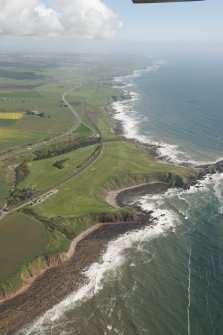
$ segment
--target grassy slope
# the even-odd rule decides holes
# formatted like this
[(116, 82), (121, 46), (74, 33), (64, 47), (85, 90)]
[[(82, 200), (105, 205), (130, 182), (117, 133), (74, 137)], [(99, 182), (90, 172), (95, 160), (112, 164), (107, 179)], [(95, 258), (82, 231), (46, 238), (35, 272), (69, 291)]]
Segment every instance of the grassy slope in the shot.
[(30, 277), (33, 276), (48, 266), (45, 256), (56, 255), (63, 251), (67, 251), (69, 247), (69, 241), (66, 236), (56, 229), (54, 230), (50, 229), (48, 225), (44, 224), (35, 218), (21, 213), (14, 213), (6, 216), (4, 219), (0, 221), (0, 297), (15, 291), (25, 284)]
[(10, 274), (12, 274), (16, 272), (21, 264), (33, 260), (41, 251), (45, 246), (48, 239), (48, 235), (47, 231), (44, 227), (44, 225), (33, 218), (27, 216), (21, 213), (14, 213), (7, 216), (0, 222), (0, 244), (1, 248), (0, 259), (0, 281), (6, 278)]
[[(28, 176), (24, 181), (19, 184), (19, 188), (35, 187), (38, 190), (42, 191), (50, 187), (57, 183), (65, 176), (74, 171), (77, 167), (85, 162), (90, 155), (96, 150), (96, 144), (91, 146), (82, 148), (70, 153), (51, 158), (38, 161), (33, 161), (29, 163), (29, 168), (30, 172)], [(64, 169), (59, 169), (53, 166), (54, 163), (61, 160), (67, 160), (64, 164)]]
[(115, 189), (136, 184), (142, 182), (155, 180), (160, 177), (160, 173), (172, 173), (184, 177), (192, 172), (190, 169), (177, 167), (166, 164), (159, 164), (143, 150), (134, 144), (124, 141), (118, 142), (108, 143), (101, 157), (86, 171), (77, 178), (75, 178), (68, 183), (61, 187), (59, 193), (45, 202), (36, 207), (39, 212), (44, 216), (51, 217), (59, 215), (65, 217), (69, 216), (76, 217), (88, 215), (89, 213), (102, 212), (113, 212), (114, 210), (106, 203), (105, 198), (107, 190)]

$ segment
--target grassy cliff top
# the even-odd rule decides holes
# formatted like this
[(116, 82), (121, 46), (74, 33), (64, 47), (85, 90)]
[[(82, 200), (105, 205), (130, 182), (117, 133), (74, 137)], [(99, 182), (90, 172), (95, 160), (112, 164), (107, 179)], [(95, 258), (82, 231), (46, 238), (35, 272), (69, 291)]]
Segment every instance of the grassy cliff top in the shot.
[(184, 179), (188, 176), (193, 173), (193, 170), (185, 167), (180, 167), (167, 164), (159, 163), (152, 157), (139, 145), (126, 141), (120, 141), (107, 143), (100, 157), (85, 171), (79, 176), (74, 178), (59, 188), (59, 192), (35, 208), (42, 216), (51, 217), (59, 216), (68, 217), (76, 217), (88, 215), (92, 213), (108, 212), (114, 212), (114, 209), (107, 204), (105, 199), (108, 191), (139, 184), (140, 183), (161, 180), (166, 180), (168, 177), (173, 179), (177, 177)]

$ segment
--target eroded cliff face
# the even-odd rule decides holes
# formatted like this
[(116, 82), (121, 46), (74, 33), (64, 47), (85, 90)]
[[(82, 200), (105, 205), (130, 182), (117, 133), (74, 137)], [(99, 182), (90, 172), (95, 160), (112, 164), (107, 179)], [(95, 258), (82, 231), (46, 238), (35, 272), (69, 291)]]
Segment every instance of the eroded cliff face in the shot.
[(9, 299), (24, 292), (29, 286), (47, 270), (58, 266), (68, 259), (65, 252), (61, 254), (45, 257), (40, 257), (28, 264), (23, 266), (20, 271), (17, 275), (17, 283), (11, 286), (8, 283), (6, 287), (4, 287), (4, 283), (1, 288), (0, 303)]
[(197, 168), (201, 169), (204, 173), (209, 174), (213, 174), (217, 172), (222, 173), (223, 171), (223, 160), (221, 160), (213, 164), (208, 164), (200, 165), (195, 168)]
[(223, 173), (223, 160), (221, 160), (213, 164), (209, 164), (199, 165), (194, 168), (198, 171), (197, 175), (194, 175), (187, 178), (188, 179), (184, 181), (184, 185), (183, 186), (184, 188), (188, 188), (191, 186), (196, 185), (196, 184), (198, 181), (203, 179), (206, 175), (218, 173)]
[[(47, 270), (59, 267), (63, 263), (69, 260), (69, 254), (65, 252), (61, 253), (62, 254), (45, 257), (41, 257), (23, 267), (22, 268), (18, 275), (18, 281), (16, 285), (8, 286), (7, 287), (2, 286), (0, 293), (0, 302), (6, 300), (19, 293), (25, 290), (38, 278), (44, 274)], [(151, 213), (143, 213), (140, 208), (134, 207), (136, 208), (125, 207), (114, 213), (98, 213), (96, 214), (92, 213), (90, 219), (94, 224), (98, 223), (104, 226), (114, 224), (122, 224), (123, 226), (119, 228), (120, 234), (126, 225), (124, 224), (128, 224), (128, 229), (135, 229), (148, 223), (148, 222), (152, 222)], [(184, 179), (177, 175), (169, 173), (158, 173), (156, 182), (161, 185), (158, 189), (156, 184), (156, 192), (164, 191), (169, 187), (190, 188), (190, 186), (194, 185), (208, 174), (221, 173), (223, 172), (223, 160), (222, 160), (214, 164), (208, 164), (195, 167), (194, 171), (191, 175)], [(149, 193), (151, 192), (151, 188), (149, 189), (147, 185), (142, 187), (136, 187), (135, 190), (121, 192), (116, 199), (121, 208), (124, 204), (121, 198), (127, 194), (139, 195)], [(109, 230), (112, 228), (110, 227), (104, 228)], [(142, 180), (149, 183), (149, 181)]]
[(221, 160), (213, 164), (209, 164), (199, 165), (193, 169), (197, 172), (193, 174), (192, 174), (186, 178), (184, 179), (183, 179), (179, 176), (170, 175), (166, 177), (164, 175), (163, 181), (166, 181), (169, 185), (171, 187), (181, 187), (187, 189), (196, 184), (198, 181), (203, 179), (206, 175), (218, 173), (223, 173), (223, 160)]

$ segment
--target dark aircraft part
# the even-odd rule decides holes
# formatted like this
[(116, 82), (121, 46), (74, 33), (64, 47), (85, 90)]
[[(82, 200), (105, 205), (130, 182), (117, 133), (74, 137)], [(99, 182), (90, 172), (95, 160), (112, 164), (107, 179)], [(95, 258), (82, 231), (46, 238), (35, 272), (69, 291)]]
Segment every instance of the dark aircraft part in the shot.
[(134, 4), (135, 2), (136, 4), (139, 3), (161, 3), (176, 2), (184, 2), (199, 1), (204, 1), (202, 0), (132, 0)]

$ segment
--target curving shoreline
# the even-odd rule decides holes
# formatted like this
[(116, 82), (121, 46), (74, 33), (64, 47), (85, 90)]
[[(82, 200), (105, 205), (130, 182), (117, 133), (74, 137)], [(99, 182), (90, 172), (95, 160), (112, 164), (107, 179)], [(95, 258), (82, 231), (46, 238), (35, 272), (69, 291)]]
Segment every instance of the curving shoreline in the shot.
[[(27, 280), (27, 285), (22, 288), (13, 294), (0, 301), (0, 334), (10, 335), (48, 310), (80, 286), (85, 279), (82, 273), (83, 270), (99, 259), (109, 242), (121, 234), (134, 229), (139, 229), (144, 226), (153, 223), (148, 213), (145, 217), (139, 217), (134, 221), (111, 223), (96, 224), (85, 231), (75, 238), (71, 243), (68, 252), (62, 254), (58, 256), (58, 262), (50, 265), (32, 277)], [(107, 203), (113, 207), (118, 208), (123, 205), (123, 196), (127, 196), (136, 194), (160, 192), (168, 188), (168, 184), (164, 183), (152, 182), (154, 183), (144, 183), (108, 192), (106, 199)], [(200, 166), (204, 171), (210, 169), (209, 165)], [(155, 147), (150, 150), (154, 157), (156, 157)], [(123, 133), (122, 127), (118, 125), (118, 130)], [(167, 163), (164, 158), (160, 163)]]
[(111, 206), (116, 208), (120, 208), (123, 205), (122, 196), (126, 194), (133, 195), (137, 193), (137, 195), (148, 193), (152, 194), (153, 193), (159, 193), (168, 188), (168, 184), (163, 182), (151, 182), (149, 183), (144, 183), (133, 186), (128, 187), (117, 190), (110, 191), (107, 196), (106, 198), (106, 202)]
[[(60, 257), (61, 262), (56, 264), (41, 271), (35, 276), (31, 278), (27, 285), (22, 288), (13, 295), (9, 296), (0, 302), (0, 334), (11, 335), (15, 333), (25, 325), (33, 321), (42, 314), (55, 305), (72, 292), (76, 290), (83, 282), (85, 278), (81, 272), (98, 260), (103, 253), (108, 243), (120, 235), (129, 231), (139, 229), (149, 224), (152, 224), (153, 220), (148, 213), (140, 213), (133, 218), (129, 218), (126, 222), (108, 223), (99, 223), (91, 227), (78, 236), (72, 241), (68, 252), (61, 254)], [(113, 199), (115, 199), (123, 193), (141, 189), (147, 190), (152, 185), (156, 188), (155, 184), (161, 183), (146, 183), (137, 185), (127, 188), (113, 191)], [(159, 192), (160, 187), (156, 190)]]
[(5, 302), (14, 298), (26, 292), (32, 285), (37, 279), (41, 278), (42, 275), (48, 270), (58, 266), (62, 263), (68, 261), (74, 254), (78, 243), (86, 237), (92, 233), (100, 227), (100, 224), (95, 224), (95, 225), (89, 228), (85, 231), (83, 232), (71, 241), (70, 246), (68, 251), (63, 253), (58, 256), (59, 261), (60, 259), (60, 264), (54, 264), (50, 265), (44, 269), (42, 269), (32, 276), (26, 280), (27, 283), (15, 292), (13, 292), (9, 294), (5, 297), (4, 298), (0, 298), (0, 305)]

